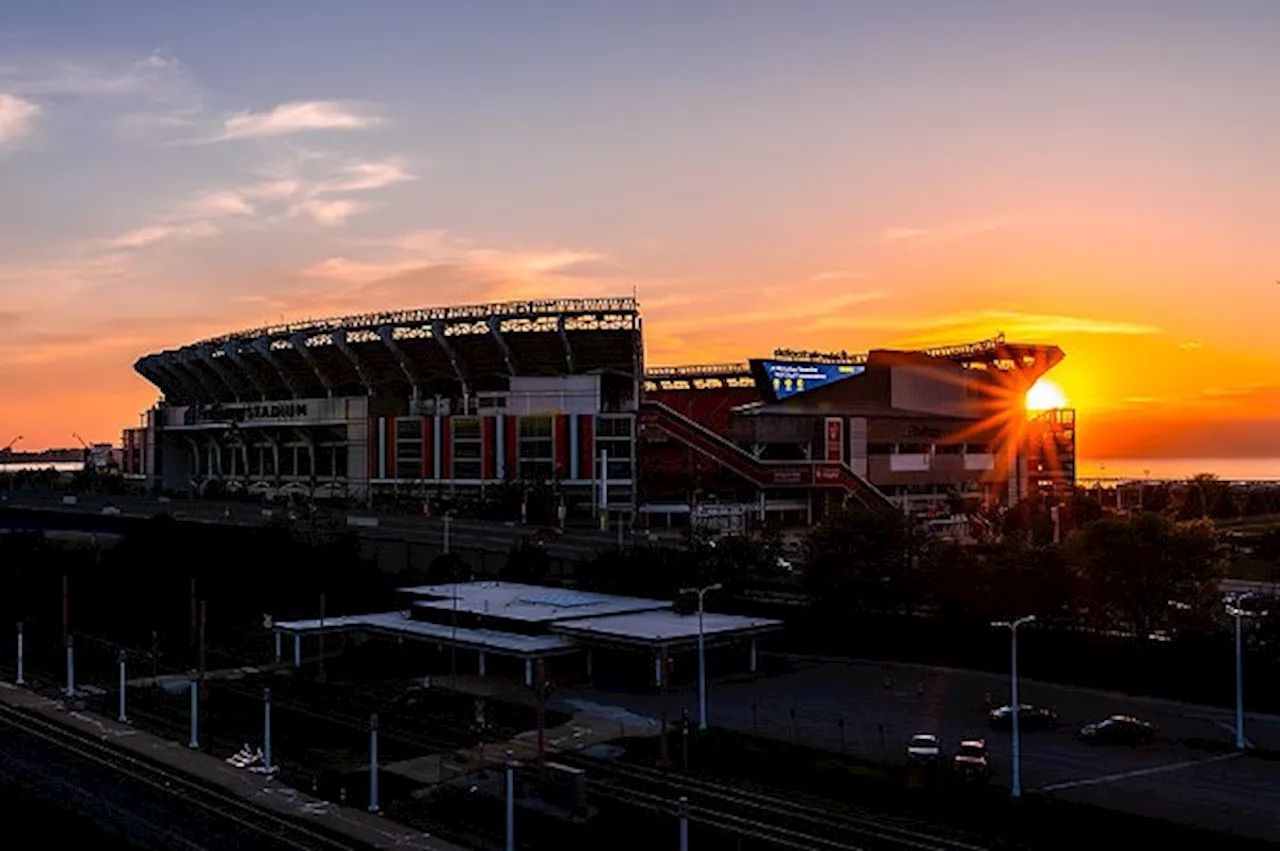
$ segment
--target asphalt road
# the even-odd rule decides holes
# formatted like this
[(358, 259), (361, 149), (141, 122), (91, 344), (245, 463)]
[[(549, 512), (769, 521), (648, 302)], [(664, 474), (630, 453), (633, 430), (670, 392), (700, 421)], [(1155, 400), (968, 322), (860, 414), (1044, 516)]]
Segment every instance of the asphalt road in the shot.
[[(275, 510), (267, 505), (232, 502), (210, 502), (195, 500), (176, 500), (162, 502), (155, 498), (123, 495), (80, 494), (75, 505), (64, 505), (61, 492), (11, 492), (0, 504), (20, 508), (41, 509), (85, 515), (103, 515), (103, 510), (118, 511), (120, 516), (142, 519), (164, 512), (180, 520), (247, 525), (262, 525)], [(393, 541), (443, 547), (445, 531), (443, 518), (351, 510), (339, 516), (376, 520), (376, 525), (351, 526), (363, 537), (376, 541)], [(538, 530), (536, 526), (455, 518), (450, 521), (449, 538), (451, 548), (458, 550), (479, 550), (506, 553), (517, 543)], [(582, 559), (615, 543), (617, 535), (582, 529), (568, 529), (562, 537), (543, 541), (551, 558)], [(301, 517), (303, 509), (293, 508), (293, 512)]]
[[(1280, 763), (1254, 755), (1240, 755), (1231, 750), (1233, 713), (1214, 708), (1023, 681), (1022, 701), (1055, 707), (1064, 723), (1059, 731), (1026, 733), (1022, 737), (1023, 788), (1155, 817), (1265, 839), (1280, 840)], [(711, 724), (878, 760), (904, 761), (906, 740), (914, 733), (938, 734), (951, 752), (961, 739), (976, 735), (987, 739), (995, 772), (994, 784), (1009, 786), (1010, 734), (987, 729), (984, 706), (988, 693), (996, 704), (1006, 702), (1007, 678), (984, 673), (858, 663), (799, 661), (793, 672), (752, 682), (713, 683), (708, 692)], [(1078, 727), (1115, 713), (1130, 713), (1159, 725), (1158, 741), (1143, 747), (1091, 746), (1075, 740)], [(655, 719), (661, 716), (661, 698), (656, 695), (628, 695), (582, 689), (565, 691), (558, 697), (620, 707)], [(1247, 733), (1258, 747), (1280, 748), (1280, 717), (1248, 716)], [(685, 689), (670, 695), (671, 716), (678, 719), (682, 707), (697, 718), (697, 690)]]
[[(131, 846), (159, 851), (235, 851), (239, 849), (261, 849), (265, 851), (289, 847), (273, 841), (229, 819), (216, 816), (178, 796), (166, 794), (105, 767), (85, 761), (57, 747), (0, 724), (0, 785), (14, 784), (68, 812), (80, 814), (98, 826), (104, 836), (123, 834)], [(22, 833), (33, 843), (42, 835), (37, 823)], [(18, 824), (5, 825), (6, 832), (23, 830)]]

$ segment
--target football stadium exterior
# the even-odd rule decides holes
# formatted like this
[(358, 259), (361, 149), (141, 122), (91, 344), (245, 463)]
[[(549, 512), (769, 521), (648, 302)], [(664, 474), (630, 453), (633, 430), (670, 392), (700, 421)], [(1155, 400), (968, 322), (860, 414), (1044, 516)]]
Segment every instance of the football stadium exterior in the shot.
[(597, 298), (458, 306), (353, 316), (249, 330), (142, 357), (134, 367), (163, 393), (138, 428), (125, 431), (122, 469), (130, 479), (153, 490), (192, 493), (218, 486), (232, 492), (378, 503), (408, 499), (423, 505), (482, 498), (487, 490), (524, 486), (556, 494), (564, 518), (592, 518), (631, 525), (809, 523), (850, 499), (878, 509), (939, 513), (958, 498), (1009, 505), (1034, 488), (1060, 488), (1074, 484), (1074, 415), (1056, 410), (1029, 419), (1022, 405), (1026, 389), (1063, 357), (1058, 348), (1008, 343), (1001, 338), (947, 349), (859, 354), (784, 351), (739, 364), (645, 368), (640, 308), (632, 298)]

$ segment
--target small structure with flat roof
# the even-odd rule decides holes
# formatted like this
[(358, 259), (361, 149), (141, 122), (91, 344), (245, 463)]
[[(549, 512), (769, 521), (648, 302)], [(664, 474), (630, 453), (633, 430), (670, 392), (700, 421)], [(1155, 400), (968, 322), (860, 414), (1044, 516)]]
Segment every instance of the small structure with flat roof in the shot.
[[(533, 662), (555, 656), (583, 656), (587, 676), (593, 676), (593, 648), (628, 651), (647, 650), (654, 654), (654, 685), (662, 685), (662, 653), (692, 646), (699, 639), (699, 615), (678, 613), (670, 601), (553, 588), (517, 583), (486, 581), (419, 586), (399, 589), (408, 599), (408, 607), (402, 611), (274, 623), (278, 657), (280, 635), (294, 636), (294, 664), (300, 665), (302, 636), (338, 633), (359, 633), (418, 641), (477, 652), (479, 673), (486, 675), (486, 654), (524, 660), (525, 685), (533, 685)], [(745, 642), (750, 644), (749, 668), (756, 670), (756, 637), (782, 628), (781, 621), (708, 612), (701, 617), (701, 632), (707, 648)]]

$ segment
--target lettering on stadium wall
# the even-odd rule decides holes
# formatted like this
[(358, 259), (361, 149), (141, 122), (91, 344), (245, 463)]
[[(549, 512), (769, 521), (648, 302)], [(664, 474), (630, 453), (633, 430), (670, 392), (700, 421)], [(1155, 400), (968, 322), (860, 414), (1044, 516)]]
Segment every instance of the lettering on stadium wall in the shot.
[(258, 403), (243, 405), (191, 405), (183, 412), (184, 425), (195, 425), (203, 423), (219, 423), (234, 422), (239, 423), (261, 420), (284, 420), (305, 418), (309, 415), (307, 403), (283, 402), (281, 403)]

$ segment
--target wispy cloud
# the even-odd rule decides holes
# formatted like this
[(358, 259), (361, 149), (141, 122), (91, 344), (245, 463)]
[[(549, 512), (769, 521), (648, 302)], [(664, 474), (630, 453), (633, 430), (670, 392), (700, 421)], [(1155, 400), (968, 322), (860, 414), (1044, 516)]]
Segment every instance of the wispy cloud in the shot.
[(1005, 228), (1011, 223), (1007, 217), (992, 217), (988, 218), (958, 221), (938, 226), (921, 227), (917, 226), (895, 226), (887, 228), (882, 235), (886, 241), (897, 242), (909, 241), (914, 243), (929, 244), (963, 239)]
[(242, 193), (232, 190), (214, 190), (200, 193), (182, 206), (180, 213), (196, 218), (218, 218), (230, 216), (249, 216), (255, 213), (254, 207), (248, 203)]
[(0, 92), (0, 147), (27, 134), (34, 124), (41, 111), (41, 107), (35, 103), (12, 93)]
[(416, 179), (415, 175), (411, 174), (403, 161), (397, 158), (390, 158), (379, 161), (358, 161), (346, 164), (339, 175), (319, 183), (313, 189), (314, 194), (324, 194), (369, 191)]
[(320, 225), (331, 227), (343, 224), (351, 216), (367, 211), (371, 207), (367, 203), (349, 199), (332, 199), (310, 198), (294, 206), (292, 210), (293, 214), (308, 217)]
[(916, 318), (861, 318), (848, 321), (850, 327), (873, 327), (917, 333), (910, 342), (935, 342), (939, 339), (983, 333), (999, 330), (1007, 334), (1028, 337), (1070, 334), (1135, 336), (1161, 333), (1159, 328), (1145, 324), (1070, 315), (1034, 313), (1005, 310), (983, 310), (979, 311), (963, 311), (939, 316)]
[(817, 273), (811, 276), (808, 280), (809, 283), (823, 283), (846, 280), (859, 280), (864, 279), (866, 275), (853, 270), (841, 269), (835, 269)]
[(139, 59), (129, 59), (100, 57), (95, 61), (47, 57), (22, 57), (0, 66), (0, 79), (8, 88), (33, 96), (59, 97), (136, 95), (154, 93), (182, 74), (181, 66), (176, 60), (159, 50)]
[(283, 136), (302, 132), (326, 130), (358, 130), (374, 128), (384, 124), (385, 120), (360, 106), (340, 101), (319, 100), (315, 101), (297, 101), (281, 104), (265, 112), (241, 112), (224, 119), (220, 140), (231, 140)]
[(1196, 341), (1188, 341), (1177, 344), (1179, 349), (1185, 351), (1193, 351), (1203, 349), (1203, 344)]
[(926, 229), (896, 226), (886, 229), (883, 235), (884, 239), (891, 241), (897, 241), (911, 239), (925, 235), (930, 232)]
[(159, 225), (135, 229), (102, 241), (103, 247), (116, 250), (138, 249), (174, 239), (186, 239), (212, 237), (218, 233), (216, 226), (206, 220), (182, 224)]

